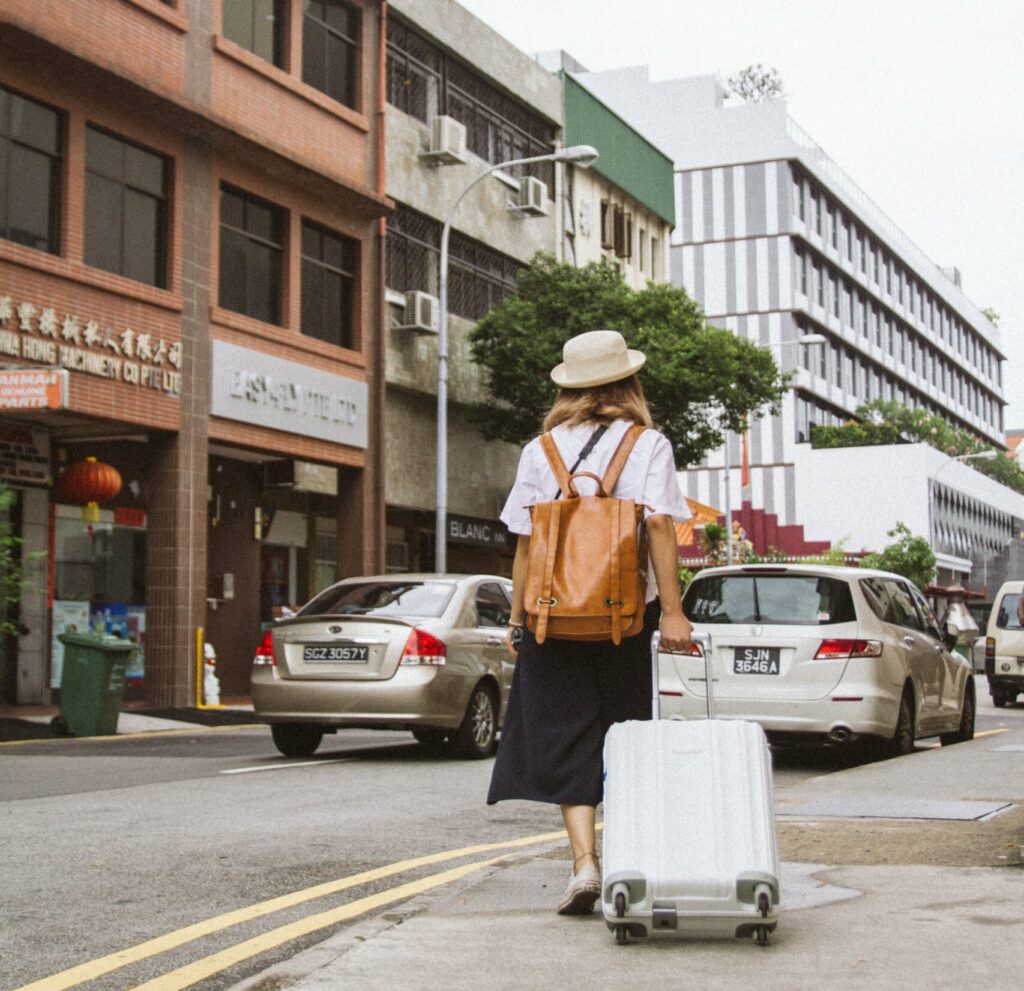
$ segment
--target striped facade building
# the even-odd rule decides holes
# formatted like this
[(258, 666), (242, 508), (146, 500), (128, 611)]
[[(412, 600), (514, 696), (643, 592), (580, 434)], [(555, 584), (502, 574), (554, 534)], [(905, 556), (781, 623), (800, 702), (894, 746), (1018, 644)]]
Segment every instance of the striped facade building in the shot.
[[(702, 304), (710, 322), (771, 348), (781, 368), (793, 374), (780, 414), (752, 422), (749, 438), (750, 488), (740, 493), (741, 439), (729, 438), (733, 507), (745, 500), (778, 518), (780, 524), (801, 524), (799, 466), (813, 425), (846, 423), (868, 399), (891, 400), (935, 414), (996, 447), (1004, 447), (1002, 361), (999, 331), (961, 291), (958, 272), (934, 264), (789, 116), (783, 100), (728, 106), (726, 88), (714, 76), (651, 83), (644, 67), (583, 75), (587, 86), (671, 154), (675, 163), (676, 226), (671, 248), (671, 277)], [(982, 557), (1015, 532), (1014, 516), (935, 489), (931, 538), (936, 550), (961, 558)], [(710, 505), (724, 506), (723, 452), (680, 476), (687, 494)], [(977, 547), (968, 535), (976, 521), (987, 536)], [(825, 344), (802, 345), (797, 342), (808, 333), (825, 338)], [(834, 534), (809, 532), (811, 539), (839, 539)], [(979, 518), (964, 524), (964, 512)]]

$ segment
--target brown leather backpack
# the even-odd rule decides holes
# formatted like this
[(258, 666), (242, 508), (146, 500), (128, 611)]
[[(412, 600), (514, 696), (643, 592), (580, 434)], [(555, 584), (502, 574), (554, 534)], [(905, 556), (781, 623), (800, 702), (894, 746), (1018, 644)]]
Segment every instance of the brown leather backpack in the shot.
[[(642, 630), (645, 607), (647, 555), (643, 506), (630, 499), (621, 499), (610, 496), (634, 444), (645, 428), (635, 423), (626, 431), (602, 479), (585, 470), (569, 474), (550, 433), (543, 434), (540, 440), (564, 498), (531, 506), (532, 527), (524, 595), (528, 625), (540, 644), (548, 637), (571, 640), (610, 640), (616, 644)], [(596, 496), (579, 496), (574, 479), (587, 476), (599, 483)]]

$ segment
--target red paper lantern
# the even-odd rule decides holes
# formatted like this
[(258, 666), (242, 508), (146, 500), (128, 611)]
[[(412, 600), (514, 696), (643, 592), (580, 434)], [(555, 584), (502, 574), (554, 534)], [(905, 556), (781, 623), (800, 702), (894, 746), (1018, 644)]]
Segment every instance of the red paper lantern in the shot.
[(99, 461), (94, 457), (88, 457), (83, 461), (72, 465), (63, 472), (58, 481), (58, 489), (61, 496), (68, 501), (83, 504), (82, 516), (84, 522), (95, 523), (99, 518), (99, 504), (110, 500), (120, 492), (122, 485), (121, 475), (113, 466)]

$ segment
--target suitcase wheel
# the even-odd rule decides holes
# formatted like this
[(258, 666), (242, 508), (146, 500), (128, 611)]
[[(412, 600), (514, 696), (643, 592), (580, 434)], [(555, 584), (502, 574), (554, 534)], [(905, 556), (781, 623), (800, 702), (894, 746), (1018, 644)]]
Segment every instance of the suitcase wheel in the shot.
[[(626, 913), (626, 895), (624, 891), (620, 890), (615, 892), (614, 903), (615, 914), (617, 918), (624, 918)], [(626, 924), (618, 924), (613, 928), (617, 945), (625, 945), (628, 941), (628, 933)]]
[(763, 891), (758, 894), (757, 901), (758, 910), (762, 918), (767, 918), (770, 911), (771, 903), (770, 895), (767, 892)]
[(769, 930), (767, 926), (763, 925), (756, 926), (755, 935), (758, 946), (764, 947), (768, 945), (769, 941)]

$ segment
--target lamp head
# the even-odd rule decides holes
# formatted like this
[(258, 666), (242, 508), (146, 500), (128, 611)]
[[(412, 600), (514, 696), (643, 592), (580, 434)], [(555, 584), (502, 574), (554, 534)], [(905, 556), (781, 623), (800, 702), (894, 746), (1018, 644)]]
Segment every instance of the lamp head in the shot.
[(597, 149), (589, 145), (577, 145), (563, 148), (553, 153), (551, 157), (553, 161), (572, 163), (578, 165), (582, 168), (590, 168), (599, 157)]

